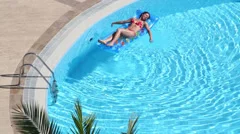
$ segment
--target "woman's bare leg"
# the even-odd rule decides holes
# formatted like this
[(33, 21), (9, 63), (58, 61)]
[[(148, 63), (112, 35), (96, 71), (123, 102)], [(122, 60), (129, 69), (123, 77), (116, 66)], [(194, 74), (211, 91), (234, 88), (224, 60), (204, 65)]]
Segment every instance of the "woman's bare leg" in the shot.
[(102, 40), (98, 40), (98, 42), (106, 45), (107, 43), (113, 39), (113, 37), (116, 33), (115, 31), (113, 34), (106, 39)]
[(110, 41), (111, 41), (113, 36), (112, 35), (110, 36), (106, 39), (102, 40), (98, 40), (99, 43), (107, 45), (106, 44)]
[(116, 41), (118, 40), (121, 35), (127, 37), (134, 37), (135, 35), (135, 33), (134, 32), (127, 29), (121, 29), (119, 28), (113, 36), (113, 38), (109, 44), (106, 45), (111, 46), (113, 46)]

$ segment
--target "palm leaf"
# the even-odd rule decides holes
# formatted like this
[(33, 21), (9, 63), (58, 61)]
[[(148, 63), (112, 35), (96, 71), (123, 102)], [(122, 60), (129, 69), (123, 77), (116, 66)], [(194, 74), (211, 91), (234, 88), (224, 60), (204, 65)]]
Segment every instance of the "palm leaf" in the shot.
[(75, 128), (73, 125), (71, 129), (72, 133), (77, 134), (97, 134), (101, 131), (98, 129), (96, 129), (96, 123), (94, 126), (94, 124), (96, 117), (94, 114), (90, 114), (89, 116), (85, 117), (83, 117), (82, 112), (82, 108), (79, 101), (78, 100), (75, 104), (75, 114), (72, 113), (72, 118), (74, 122), (75, 126)]
[(81, 133), (79, 134), (83, 134), (84, 131), (82, 121), (83, 123), (82, 113), (82, 109), (80, 104), (78, 100), (75, 104), (75, 114), (72, 113), (72, 118), (74, 122), (75, 125), (76, 126), (71, 128), (72, 133), (76, 134)]
[(38, 105), (33, 103), (27, 104), (25, 104), (21, 103), (21, 106), (17, 105), (17, 107), (13, 109), (12, 115), (13, 113), (12, 119), (15, 126), (17, 130), (18, 131), (22, 134), (37, 134), (41, 133), (42, 134), (60, 134), (60, 129), (54, 121), (50, 122), (46, 113), (44, 109), (39, 107)]
[(94, 124), (96, 117), (94, 114), (92, 114), (87, 117), (85, 119), (83, 125), (84, 123), (84, 130), (86, 134), (97, 134), (101, 131), (98, 129), (96, 129), (96, 123), (94, 126)]
[(139, 118), (137, 115), (137, 117), (134, 115), (132, 115), (129, 120), (128, 124), (128, 128), (127, 133), (121, 133), (124, 134), (136, 134), (137, 132), (136, 124)]

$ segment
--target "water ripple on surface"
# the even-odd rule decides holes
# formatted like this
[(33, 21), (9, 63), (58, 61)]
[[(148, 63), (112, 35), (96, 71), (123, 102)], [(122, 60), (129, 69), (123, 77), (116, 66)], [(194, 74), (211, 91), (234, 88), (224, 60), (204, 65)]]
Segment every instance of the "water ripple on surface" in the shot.
[(50, 116), (56, 116), (61, 125), (72, 123), (69, 115), (73, 108), (74, 101), (79, 99), (83, 106), (84, 115), (93, 112), (97, 115), (98, 127), (102, 128), (102, 133), (122, 132), (126, 129), (129, 116), (133, 113), (137, 113), (140, 117), (138, 128), (140, 133), (222, 133), (226, 132), (239, 133), (240, 117), (240, 96), (238, 90), (240, 86), (240, 73), (239, 69), (240, 65), (239, 59), (240, 57), (239, 44), (240, 40), (239, 35), (240, 21), (240, 3), (229, 3), (198, 9), (192, 10), (182, 13), (178, 13), (162, 17), (153, 29), (154, 43), (149, 45), (147, 36), (140, 40), (133, 42), (129, 48), (109, 58), (105, 61), (98, 65), (87, 75), (80, 79), (74, 78), (66, 78), (60, 85), (62, 90), (59, 94), (59, 101), (54, 107), (50, 107)]

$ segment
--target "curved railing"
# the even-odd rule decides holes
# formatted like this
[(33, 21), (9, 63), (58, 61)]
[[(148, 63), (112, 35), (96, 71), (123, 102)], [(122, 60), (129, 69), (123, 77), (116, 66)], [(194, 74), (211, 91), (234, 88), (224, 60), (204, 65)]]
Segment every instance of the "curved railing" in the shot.
[[(2, 77), (17, 77), (18, 79), (18, 80), (17, 84), (7, 85), (0, 85), (0, 88), (9, 89), (47, 89), (49, 88), (39, 87), (31, 87), (21, 86), (21, 78), (26, 77), (40, 77), (44, 79), (44, 80), (48, 85), (50, 89), (50, 92), (53, 98), (53, 103), (55, 103), (57, 99), (58, 88), (57, 87), (57, 81), (56, 81), (54, 73), (50, 68), (42, 59), (42, 58), (35, 53), (31, 52), (25, 54), (22, 60), (22, 66), (20, 68), (19, 74), (4, 74), (0, 75)], [(51, 77), (49, 76), (45, 76), (40, 72), (38, 68), (31, 64), (26, 64), (25, 62), (25, 58), (29, 55), (33, 55), (39, 59), (47, 69), (51, 72), (53, 79), (53, 80), (52, 84), (46, 79)], [(30, 76), (24, 75), (26, 66), (29, 66), (33, 68), (40, 76)]]

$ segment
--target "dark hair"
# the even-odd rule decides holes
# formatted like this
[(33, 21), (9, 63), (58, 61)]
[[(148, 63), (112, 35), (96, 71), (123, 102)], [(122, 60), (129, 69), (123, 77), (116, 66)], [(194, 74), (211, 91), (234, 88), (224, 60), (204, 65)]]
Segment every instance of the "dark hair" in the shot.
[(150, 13), (146, 11), (145, 11), (141, 13), (139, 18), (141, 18), (143, 14), (147, 14), (145, 13), (149, 14), (149, 17), (147, 19), (151, 18), (150, 17)]

